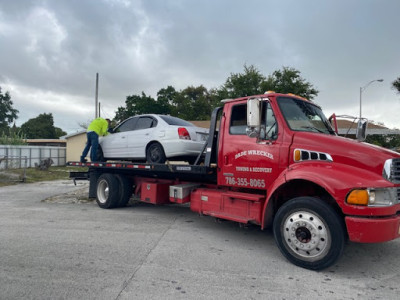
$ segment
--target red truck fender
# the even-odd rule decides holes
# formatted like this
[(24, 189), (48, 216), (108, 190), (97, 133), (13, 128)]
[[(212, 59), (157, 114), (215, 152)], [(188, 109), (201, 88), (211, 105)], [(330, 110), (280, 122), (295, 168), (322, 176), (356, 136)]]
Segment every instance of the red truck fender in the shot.
[(351, 214), (354, 208), (345, 204), (345, 199), (348, 193), (354, 188), (377, 187), (384, 187), (389, 185), (390, 183), (373, 173), (350, 166), (339, 164), (333, 165), (330, 163), (307, 162), (292, 165), (281, 173), (268, 190), (267, 195), (267, 200), (264, 205), (261, 227), (264, 228), (269, 226), (273, 220), (273, 217), (278, 208), (286, 201), (299, 196), (308, 196), (307, 192), (317, 189), (322, 194), (324, 199), (330, 198), (336, 207), (346, 214)]

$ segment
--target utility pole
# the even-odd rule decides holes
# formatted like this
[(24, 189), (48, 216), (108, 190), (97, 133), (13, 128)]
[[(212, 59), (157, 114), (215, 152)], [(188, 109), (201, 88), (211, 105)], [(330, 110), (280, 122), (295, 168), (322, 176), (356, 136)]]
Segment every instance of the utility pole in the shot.
[(99, 111), (98, 106), (99, 108), (98, 101), (98, 87), (99, 79), (99, 75), (100, 74), (96, 73), (96, 82), (95, 99), (95, 118), (98, 118), (99, 116)]

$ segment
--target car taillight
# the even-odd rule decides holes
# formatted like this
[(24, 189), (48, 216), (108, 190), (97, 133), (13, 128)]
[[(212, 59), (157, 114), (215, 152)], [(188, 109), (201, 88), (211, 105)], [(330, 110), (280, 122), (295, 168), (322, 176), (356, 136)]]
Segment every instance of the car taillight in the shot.
[(189, 133), (187, 129), (182, 127), (179, 127), (178, 130), (178, 134), (180, 139), (190, 140), (191, 139)]

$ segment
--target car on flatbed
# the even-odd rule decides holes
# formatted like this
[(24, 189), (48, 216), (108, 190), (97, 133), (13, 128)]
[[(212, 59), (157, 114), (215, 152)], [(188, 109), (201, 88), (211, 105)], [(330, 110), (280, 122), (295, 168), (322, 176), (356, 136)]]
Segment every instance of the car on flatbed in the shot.
[(110, 134), (100, 139), (100, 152), (102, 156), (101, 160), (117, 160), (146, 161), (150, 163), (164, 163), (167, 159), (171, 160), (183, 160), (194, 161), (199, 154), (203, 151), (204, 145), (208, 138), (208, 129), (195, 126), (194, 124), (176, 117), (166, 115), (146, 114), (131, 117), (122, 122), (113, 129)]

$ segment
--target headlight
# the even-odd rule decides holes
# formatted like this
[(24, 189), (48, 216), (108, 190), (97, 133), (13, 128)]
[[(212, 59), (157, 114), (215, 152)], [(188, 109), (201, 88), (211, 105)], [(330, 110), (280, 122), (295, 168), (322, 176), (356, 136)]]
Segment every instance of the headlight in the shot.
[(400, 188), (371, 188), (367, 189), (356, 189), (351, 191), (347, 196), (346, 201), (348, 204), (359, 205), (363, 205), (373, 207), (387, 206), (391, 206), (399, 203), (399, 198)]

